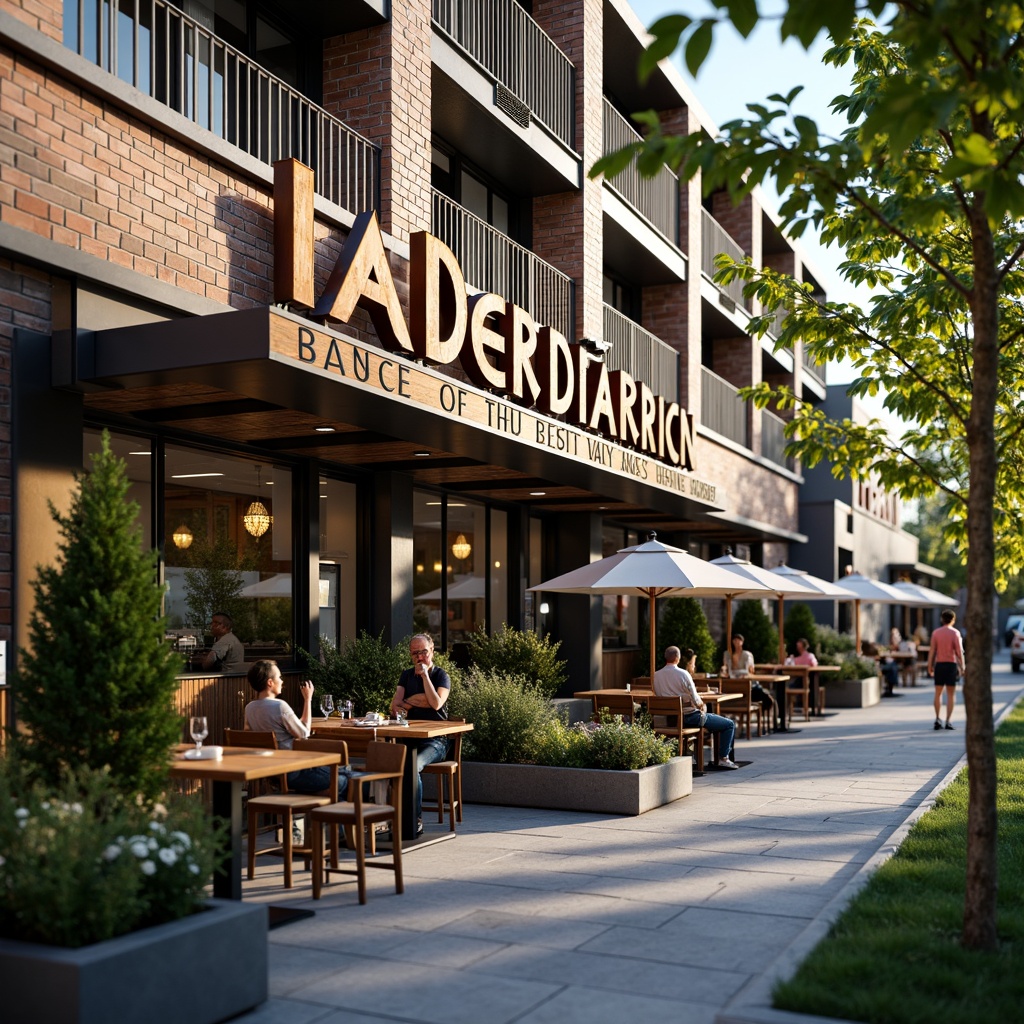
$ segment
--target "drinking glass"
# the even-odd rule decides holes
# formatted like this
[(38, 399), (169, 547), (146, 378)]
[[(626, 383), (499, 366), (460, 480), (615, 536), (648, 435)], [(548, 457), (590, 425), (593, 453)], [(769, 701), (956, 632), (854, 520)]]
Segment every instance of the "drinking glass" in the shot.
[(325, 719), (331, 716), (334, 710), (334, 704), (332, 695), (328, 694), (322, 694), (320, 698), (320, 709)]
[(202, 742), (208, 735), (208, 729), (207, 718), (204, 716), (192, 716), (190, 719), (190, 733), (196, 744), (196, 750), (193, 756), (197, 758), (200, 757)]
[(354, 706), (352, 700), (347, 700), (339, 704), (340, 716), (345, 719), (352, 719), (354, 716)]
[(404, 709), (396, 709), (395, 713), (395, 717), (397, 724), (402, 725), (406, 724), (407, 716), (407, 711)]

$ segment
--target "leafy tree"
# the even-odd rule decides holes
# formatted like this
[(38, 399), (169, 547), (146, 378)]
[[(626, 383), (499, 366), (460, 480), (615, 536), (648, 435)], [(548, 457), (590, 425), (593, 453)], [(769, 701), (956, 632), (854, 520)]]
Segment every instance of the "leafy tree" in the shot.
[(796, 641), (802, 638), (807, 640), (811, 651), (818, 654), (818, 626), (808, 605), (799, 602), (785, 609), (784, 629), (786, 648), (788, 652), (795, 654)]
[[(723, 190), (740, 202), (762, 181), (772, 178), (781, 196), (782, 227), (795, 237), (810, 225), (846, 252), (840, 270), (849, 282), (874, 289), (869, 308), (817, 300), (810, 288), (786, 276), (720, 257), (719, 281), (742, 277), (764, 310), (750, 325), (763, 332), (780, 309), (788, 310), (777, 344), (783, 349), (799, 345), (817, 362), (849, 358), (861, 374), (849, 390), (855, 396), (885, 393), (885, 407), (908, 425), (898, 437), (877, 423), (833, 422), (785, 388), (762, 385), (745, 392), (758, 404), (793, 409), (787, 452), (810, 465), (828, 457), (837, 475), (876, 476), (882, 485), (909, 498), (938, 495), (948, 522), (945, 533), (967, 557), (967, 636), (991, 636), (993, 587), (1024, 559), (1021, 467), (1024, 463), (1024, 319), (1022, 258), (1024, 230), (1024, 106), (1018, 101), (1024, 61), (1024, 21), (1019, 3), (984, 0), (787, 0), (779, 32), (808, 46), (824, 30), (832, 44), (825, 62), (853, 66), (852, 90), (830, 104), (850, 125), (838, 138), (824, 136), (811, 118), (791, 115), (796, 91), (747, 106), (751, 116), (726, 124), (719, 139), (699, 133), (680, 138), (663, 134), (654, 111), (636, 117), (647, 128), (646, 140), (599, 161), (591, 172), (612, 175), (636, 158), (644, 171), (668, 162), (687, 180), (701, 173), (705, 192)], [(968, 658), (965, 696), (970, 795), (963, 944), (976, 949), (996, 948), (997, 836), (994, 739), (990, 661)], [(695, 74), (709, 51), (717, 25), (729, 20), (746, 36), (761, 18), (755, 0), (718, 0), (709, 19), (675, 15), (652, 25), (654, 39), (641, 64), (646, 72), (684, 41), (686, 63)], [(860, 14), (887, 18), (883, 30)]]
[(376, 637), (362, 630), (356, 638), (351, 638), (339, 649), (325, 637), (320, 637), (319, 658), (300, 648), (297, 649), (305, 664), (317, 696), (323, 691), (343, 700), (353, 700), (355, 714), (362, 715), (370, 711), (386, 712), (403, 669), (410, 666), (407, 637), (391, 648), (383, 639), (383, 631)]
[(936, 589), (953, 596), (957, 589), (966, 585), (966, 568), (964, 564), (964, 553), (956, 536), (947, 535), (949, 520), (945, 501), (936, 494), (919, 500), (916, 521), (906, 523), (906, 529), (919, 538), (919, 556), (921, 560), (946, 572), (945, 578), (936, 584)]
[(239, 596), (244, 584), (239, 565), (237, 548), (232, 542), (223, 539), (211, 544), (197, 539), (189, 553), (191, 566), (184, 571), (184, 585), (191, 626), (205, 630), (215, 612), (224, 611), (237, 620), (236, 626), (241, 630), (251, 603)]
[(161, 615), (162, 590), (157, 581), (155, 553), (142, 551), (137, 504), (127, 500), (129, 485), (124, 461), (112, 454), (105, 431), (100, 451), (92, 457), (92, 472), (80, 478), (67, 516), (50, 507), (61, 536), (54, 566), (40, 568), (32, 586), (35, 601), (29, 625), (30, 648), (21, 651), (15, 686), (19, 723), (24, 727), (13, 735), (15, 755), (42, 782), (58, 788), (67, 769), (106, 767), (124, 792), (155, 800), (165, 790), (171, 746), (181, 738), (181, 720), (173, 706), (181, 660), (164, 641), (164, 620)]
[(717, 658), (717, 646), (710, 632), (702, 605), (695, 598), (677, 597), (664, 600), (659, 620), (656, 652), (660, 658), (667, 646), (674, 645), (683, 649), (690, 648), (697, 654), (696, 668), (702, 672), (716, 672), (720, 662)]
[(756, 663), (773, 663), (777, 661), (779, 641), (778, 631), (769, 618), (759, 600), (746, 600), (737, 603), (732, 625), (732, 635), (741, 634), (744, 638), (744, 649), (752, 653)]
[(565, 661), (556, 657), (561, 643), (554, 642), (549, 635), (541, 636), (532, 631), (520, 631), (503, 623), (502, 630), (488, 636), (481, 628), (472, 634), (469, 641), (471, 658), (474, 665), (485, 671), (501, 672), (528, 679), (548, 697), (554, 697), (568, 678)]

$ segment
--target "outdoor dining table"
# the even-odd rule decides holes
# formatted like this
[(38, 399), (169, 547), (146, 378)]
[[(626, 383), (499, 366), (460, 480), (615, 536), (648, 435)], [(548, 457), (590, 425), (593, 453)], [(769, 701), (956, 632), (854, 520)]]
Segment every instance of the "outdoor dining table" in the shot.
[(184, 755), (195, 748), (189, 744), (181, 744), (169, 771), (172, 778), (212, 781), (212, 813), (227, 824), (230, 843), (214, 872), (213, 891), (216, 897), (240, 900), (242, 896), (242, 845), (244, 817), (242, 807), (243, 784), (259, 779), (268, 778), (290, 772), (325, 765), (331, 767), (331, 784), (336, 788), (341, 757), (335, 753), (240, 747), (223, 747), (223, 759), (186, 759)]
[(810, 688), (811, 715), (819, 715), (818, 708), (818, 687), (825, 684), (820, 679), (820, 673), (839, 672), (840, 666), (833, 665), (818, 665), (814, 666), (804, 665), (757, 663), (754, 670), (772, 673), (781, 672), (793, 676), (808, 677)]
[[(913, 664), (916, 668), (917, 658), (917, 651), (890, 650), (888, 651), (880, 651), (872, 656), (877, 665), (880, 675), (883, 662), (889, 659), (895, 662), (902, 677), (905, 668)], [(882, 695), (889, 697), (896, 696), (893, 686), (886, 681), (886, 687)]]
[(364, 739), (368, 730), (373, 730), (374, 738), (404, 742), (409, 749), (403, 774), (402, 845), (403, 850), (447, 840), (456, 837), (454, 832), (433, 833), (417, 838), (416, 834), (417, 826), (413, 787), (417, 785), (415, 766), (415, 742), (421, 740), (470, 732), (474, 729), (472, 723), (462, 722), (408, 719), (408, 724), (400, 725), (391, 720), (377, 725), (360, 725), (358, 719), (331, 718), (312, 720), (312, 728), (317, 735), (327, 735), (341, 739)]
[[(780, 711), (780, 720), (774, 723), (776, 731), (784, 732), (789, 731), (787, 720), (786, 685), (791, 678), (789, 674), (761, 673), (755, 671), (744, 676), (735, 678), (742, 678), (761, 683), (767, 683), (773, 685), (776, 706)], [(718, 685), (721, 676), (715, 675), (695, 674), (694, 678), (695, 682), (702, 682), (708, 685)]]

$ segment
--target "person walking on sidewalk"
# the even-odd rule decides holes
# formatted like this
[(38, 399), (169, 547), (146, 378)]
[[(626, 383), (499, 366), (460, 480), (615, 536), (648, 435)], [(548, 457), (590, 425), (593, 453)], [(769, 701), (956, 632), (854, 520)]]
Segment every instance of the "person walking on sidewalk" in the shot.
[(942, 625), (931, 634), (928, 662), (928, 673), (934, 678), (934, 709), (935, 715), (934, 730), (943, 729), (940, 713), (942, 691), (945, 690), (946, 715), (944, 728), (950, 731), (954, 728), (951, 721), (955, 700), (957, 678), (964, 673), (964, 658), (961, 634), (953, 627), (957, 617), (952, 610), (944, 610), (941, 616)]

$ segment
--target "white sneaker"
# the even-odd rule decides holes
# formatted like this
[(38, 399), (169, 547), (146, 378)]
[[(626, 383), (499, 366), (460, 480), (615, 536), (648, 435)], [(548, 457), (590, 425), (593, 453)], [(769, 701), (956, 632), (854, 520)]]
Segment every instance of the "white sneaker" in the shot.
[(729, 758), (727, 757), (721, 757), (717, 762), (717, 767), (728, 769), (738, 769), (740, 766)]

